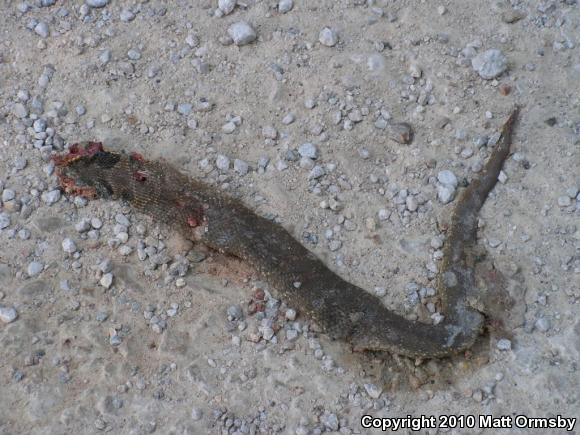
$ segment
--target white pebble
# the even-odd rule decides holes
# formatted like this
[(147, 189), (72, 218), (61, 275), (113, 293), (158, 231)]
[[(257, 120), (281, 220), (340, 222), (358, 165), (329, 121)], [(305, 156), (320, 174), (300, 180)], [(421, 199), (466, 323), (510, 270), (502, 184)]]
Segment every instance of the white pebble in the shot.
[(325, 27), (320, 31), (319, 36), (319, 42), (323, 45), (330, 47), (331, 47), (335, 46), (338, 42), (338, 37), (337, 33), (334, 29), (327, 27)]
[(65, 238), (62, 242), (62, 248), (64, 252), (71, 254), (77, 251), (77, 247), (75, 243), (72, 239), (68, 238)]
[(248, 23), (244, 21), (240, 21), (232, 24), (228, 29), (228, 33), (236, 45), (241, 46), (246, 45), (254, 41), (257, 37), (256, 33), (252, 26)]
[(9, 307), (0, 305), (0, 320), (5, 323), (10, 323), (17, 319), (18, 315), (17, 311), (13, 307)]

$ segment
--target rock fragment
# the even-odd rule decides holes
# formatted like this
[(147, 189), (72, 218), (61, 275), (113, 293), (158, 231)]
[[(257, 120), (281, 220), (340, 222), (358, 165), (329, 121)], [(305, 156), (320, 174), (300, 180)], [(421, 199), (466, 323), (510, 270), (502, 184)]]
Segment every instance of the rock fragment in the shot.
[(248, 44), (256, 40), (257, 36), (256, 32), (252, 26), (248, 22), (242, 21), (234, 23), (228, 28), (228, 34), (232, 39), (234, 43), (238, 46), (243, 46)]
[(497, 49), (491, 49), (483, 52), (472, 58), (472, 68), (484, 79), (489, 80), (497, 77), (507, 70), (507, 59), (501, 51)]

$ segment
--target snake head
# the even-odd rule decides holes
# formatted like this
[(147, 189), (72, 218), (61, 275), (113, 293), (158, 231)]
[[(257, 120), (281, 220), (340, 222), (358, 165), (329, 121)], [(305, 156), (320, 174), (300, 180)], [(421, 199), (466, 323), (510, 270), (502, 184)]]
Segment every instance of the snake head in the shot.
[(53, 157), (56, 167), (56, 172), (61, 188), (66, 193), (74, 195), (81, 196), (91, 199), (110, 196), (111, 190), (101, 170), (112, 167), (121, 157), (117, 154), (105, 151), (101, 142), (96, 142), (88, 141), (73, 144), (69, 148), (66, 154)]

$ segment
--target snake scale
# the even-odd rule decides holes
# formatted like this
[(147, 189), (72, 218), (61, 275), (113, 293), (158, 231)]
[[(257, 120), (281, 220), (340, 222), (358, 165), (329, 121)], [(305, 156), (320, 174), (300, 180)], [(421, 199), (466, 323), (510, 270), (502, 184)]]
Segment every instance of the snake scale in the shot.
[(445, 320), (436, 325), (409, 320), (387, 309), (378, 298), (339, 277), (281, 226), (256, 214), (239, 201), (226, 195), (217, 188), (197, 180), (191, 179), (166, 162), (145, 160), (139, 153), (116, 153), (104, 150), (99, 142), (91, 142), (72, 145), (66, 154), (55, 157), (60, 185), (65, 192), (90, 198), (124, 199), (136, 209), (181, 232), (185, 237), (249, 262), (283, 299), (297, 308), (332, 338), (347, 341), (357, 351), (386, 351), (412, 357), (431, 358), (447, 356), (469, 348), (484, 328), (484, 315), (472, 307), (471, 301), (477, 297), (472, 250), (477, 242), (477, 215), (488, 195), (495, 185), (503, 163), (509, 154), (513, 126), (518, 112), (516, 107), (503, 125), (500, 139), (494, 148), (481, 174), (464, 189), (454, 209), (436, 282)]

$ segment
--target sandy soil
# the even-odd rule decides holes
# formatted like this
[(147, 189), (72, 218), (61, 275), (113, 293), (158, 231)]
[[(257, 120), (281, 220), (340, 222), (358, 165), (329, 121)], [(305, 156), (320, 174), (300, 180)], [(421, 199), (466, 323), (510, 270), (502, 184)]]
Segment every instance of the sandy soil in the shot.
[[(216, 13), (218, 1), (102, 1), (104, 8), (91, 8), (79, 1), (28, 1), (28, 6), (6, 0), (0, 1), (0, 192), (0, 434), (147, 433), (176, 434), (265, 433), (380, 433), (361, 426), (361, 416), (388, 417), (459, 415), (476, 417), (475, 428), (421, 429), (421, 433), (500, 433), (479, 424), (479, 416), (580, 417), (580, 224), (580, 6), (575, 0), (539, 1), (295, 0), (289, 12), (280, 13), (277, 0), (245, 0), (228, 14)], [(276, 219), (341, 276), (381, 296), (387, 306), (411, 318), (431, 321), (439, 300), (432, 290), (445, 227), (455, 202), (441, 203), (439, 172), (450, 170), (463, 186), (474, 177), (489, 153), (487, 144), (515, 103), (524, 107), (504, 175), (481, 211), (480, 245), (487, 255), (480, 271), (482, 288), (501, 288), (512, 300), (488, 300), (489, 329), (469, 353), (437, 361), (414, 361), (395, 356), (352, 353), (349, 346), (316, 333), (299, 311), (295, 322), (288, 308), (248, 265), (196, 246), (121, 203), (81, 200), (59, 195), (50, 156), (81, 140), (99, 140), (112, 149), (134, 150), (152, 158), (165, 158), (184, 171), (239, 197), (259, 213)], [(490, 49), (499, 49), (507, 59), (506, 70), (493, 79), (481, 79), (470, 59)], [(245, 45), (231, 44), (227, 28), (240, 21), (250, 23), (258, 38)], [(414, 130), (413, 142), (407, 145), (391, 140), (388, 123), (408, 122)], [(501, 433), (567, 433), (563, 428), (534, 430), (512, 427)], [(318, 35), (328, 25), (338, 42), (331, 47), (320, 43)], [(316, 159), (301, 158), (297, 150), (304, 142), (314, 145)], [(252, 313), (260, 288), (266, 292), (265, 313)], [(309, 175), (316, 165), (325, 171), (319, 178)]]

